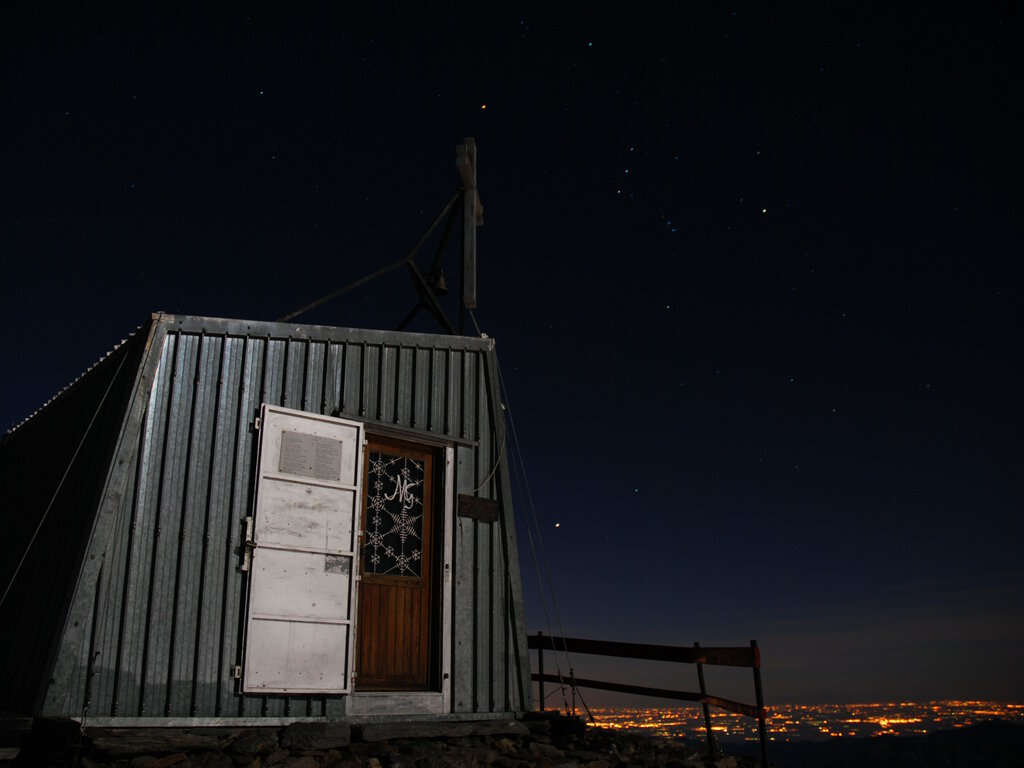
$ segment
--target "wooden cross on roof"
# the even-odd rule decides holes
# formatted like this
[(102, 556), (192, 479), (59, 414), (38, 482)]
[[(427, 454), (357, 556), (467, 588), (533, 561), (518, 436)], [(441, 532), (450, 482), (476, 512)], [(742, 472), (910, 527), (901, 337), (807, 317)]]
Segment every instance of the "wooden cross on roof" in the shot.
[[(477, 188), (477, 150), (474, 138), (467, 138), (456, 148), (456, 166), (460, 177), (461, 185), (407, 256), (279, 318), (279, 322), (288, 321), (317, 307), (355, 288), (403, 266), (408, 269), (420, 298), (419, 302), (397, 326), (401, 331), (421, 309), (427, 309), (450, 334), (457, 333), (436, 298), (447, 293), (440, 264), (447, 240), (457, 215), (457, 203), (461, 196), (463, 209), (463, 283), (462, 314), (477, 307), (476, 280), (476, 228), (483, 224), (483, 208)], [(430, 271), (425, 273), (420, 271), (414, 260), (421, 247), (446, 218), (447, 222)], [(463, 322), (459, 322), (461, 334)]]
[(477, 152), (474, 138), (466, 138), (463, 143), (457, 146), (456, 164), (463, 185), (463, 308), (467, 310), (477, 308), (476, 285), (476, 227), (483, 225), (483, 208), (477, 188)]

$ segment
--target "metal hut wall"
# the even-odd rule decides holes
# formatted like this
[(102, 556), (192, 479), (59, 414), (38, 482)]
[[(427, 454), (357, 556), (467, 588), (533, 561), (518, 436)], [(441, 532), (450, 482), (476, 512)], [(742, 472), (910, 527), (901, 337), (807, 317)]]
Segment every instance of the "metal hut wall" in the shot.
[(0, 562), (0, 710), (109, 725), (272, 724), (310, 718), (361, 720), (389, 717), (476, 718), (520, 712), (532, 707), (523, 610), (494, 343), (488, 339), (158, 315), (0, 442), (5, 527)]

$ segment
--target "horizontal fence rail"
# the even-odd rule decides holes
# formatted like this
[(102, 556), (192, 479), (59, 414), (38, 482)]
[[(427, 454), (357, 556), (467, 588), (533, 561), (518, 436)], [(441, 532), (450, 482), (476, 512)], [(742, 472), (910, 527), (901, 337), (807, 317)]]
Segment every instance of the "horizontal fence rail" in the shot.
[[(545, 650), (623, 658), (679, 663), (696, 664), (700, 692), (693, 692), (571, 677), (571, 684), (578, 687), (702, 703), (709, 751), (714, 760), (716, 754), (708, 707), (712, 706), (758, 720), (762, 766), (768, 767), (767, 752), (766, 714), (760, 677), (761, 657), (756, 641), (751, 641), (750, 647), (703, 647), (696, 643), (692, 646), (675, 646), (607, 641), (552, 636), (539, 633), (528, 636), (528, 648), (538, 651), (538, 671), (532, 674), (532, 680), (539, 683), (539, 708), (544, 709), (544, 682), (562, 684), (566, 682), (564, 676), (544, 673), (543, 654)], [(752, 668), (753, 672), (756, 704), (751, 705), (707, 694), (703, 671), (703, 665)]]

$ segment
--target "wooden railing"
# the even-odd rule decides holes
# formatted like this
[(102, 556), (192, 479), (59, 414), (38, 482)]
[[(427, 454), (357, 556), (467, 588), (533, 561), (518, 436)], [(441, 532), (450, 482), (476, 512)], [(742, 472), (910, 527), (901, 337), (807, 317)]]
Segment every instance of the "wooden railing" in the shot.
[[(540, 710), (544, 709), (544, 682), (563, 684), (570, 681), (563, 676), (544, 673), (544, 650), (561, 652), (597, 655), (623, 658), (694, 664), (697, 669), (699, 693), (580, 678), (573, 675), (570, 682), (573, 686), (702, 703), (709, 752), (714, 760), (717, 752), (712, 731), (709, 707), (714, 707), (758, 719), (762, 767), (768, 767), (767, 751), (766, 710), (764, 704), (760, 673), (761, 660), (757, 642), (752, 640), (749, 647), (702, 647), (696, 642), (692, 646), (675, 646), (614, 642), (549, 636), (539, 632), (528, 637), (528, 648), (538, 651), (538, 671), (532, 674), (532, 680), (539, 683)], [(711, 665), (752, 668), (756, 703), (751, 705), (707, 694), (703, 669), (704, 665)]]

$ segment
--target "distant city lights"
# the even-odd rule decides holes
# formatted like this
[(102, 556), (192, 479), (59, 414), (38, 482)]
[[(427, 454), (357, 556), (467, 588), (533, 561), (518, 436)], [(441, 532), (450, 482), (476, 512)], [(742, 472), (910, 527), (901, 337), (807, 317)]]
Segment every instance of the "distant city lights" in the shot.
[[(919, 735), (973, 725), (987, 720), (1000, 719), (1024, 724), (1024, 704), (965, 700), (922, 702), (893, 702), (838, 705), (776, 705), (770, 707), (766, 727), (771, 741), (783, 742), (894, 735)], [(636, 731), (658, 736), (669, 736), (699, 739), (705, 738), (705, 726), (701, 707), (655, 708), (591, 708), (596, 724), (610, 729)], [(758, 723), (755, 719), (711, 708), (712, 732), (719, 738), (748, 741), (758, 741)]]

